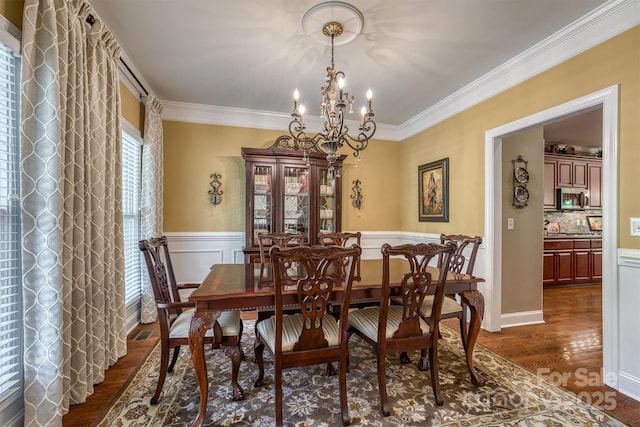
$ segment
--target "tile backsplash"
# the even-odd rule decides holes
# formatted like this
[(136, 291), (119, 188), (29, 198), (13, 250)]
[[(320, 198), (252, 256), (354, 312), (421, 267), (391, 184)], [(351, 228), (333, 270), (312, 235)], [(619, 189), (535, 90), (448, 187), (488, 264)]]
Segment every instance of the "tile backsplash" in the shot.
[(544, 212), (543, 227), (549, 222), (558, 222), (560, 226), (560, 233), (575, 234), (584, 234), (599, 235), (602, 233), (598, 231), (591, 232), (586, 217), (593, 215), (601, 215), (601, 210), (583, 210), (579, 211), (554, 211)]

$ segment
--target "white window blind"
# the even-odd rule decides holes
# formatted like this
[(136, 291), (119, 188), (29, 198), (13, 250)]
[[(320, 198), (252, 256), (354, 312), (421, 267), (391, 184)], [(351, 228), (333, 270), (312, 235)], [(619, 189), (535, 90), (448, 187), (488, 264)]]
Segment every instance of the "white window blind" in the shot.
[(141, 141), (123, 131), (122, 157), (123, 178), (122, 182), (123, 192), (122, 196), (123, 202), (124, 249), (125, 277), (125, 301), (127, 306), (138, 303), (141, 295), (141, 252), (138, 246), (140, 238), (140, 205), (141, 183)]
[(19, 56), (0, 41), (0, 402), (4, 401), (15, 391), (22, 387), (22, 311), (21, 288), (22, 279), (21, 258), (19, 175), (19, 83)]

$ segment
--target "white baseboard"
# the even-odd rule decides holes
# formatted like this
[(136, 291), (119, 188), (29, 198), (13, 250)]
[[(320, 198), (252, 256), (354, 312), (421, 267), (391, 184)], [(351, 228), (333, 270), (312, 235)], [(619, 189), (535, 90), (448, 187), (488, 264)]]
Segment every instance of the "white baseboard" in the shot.
[(618, 375), (618, 391), (640, 402), (640, 378), (630, 375), (624, 372), (620, 372)]
[(501, 314), (501, 327), (504, 328), (544, 323), (542, 310), (535, 310), (533, 311), (529, 311), (513, 313)]

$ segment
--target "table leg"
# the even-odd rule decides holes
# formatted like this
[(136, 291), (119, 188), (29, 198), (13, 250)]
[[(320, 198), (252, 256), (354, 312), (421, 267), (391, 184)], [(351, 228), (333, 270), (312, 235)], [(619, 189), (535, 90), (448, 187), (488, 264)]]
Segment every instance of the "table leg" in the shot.
[(193, 427), (202, 427), (208, 400), (208, 381), (205, 357), (204, 356), (204, 344), (206, 331), (212, 328), (220, 315), (220, 312), (196, 311), (191, 321), (189, 335), (189, 345), (192, 361), (197, 378), (200, 391), (200, 404), (197, 416), (191, 425)]
[(485, 380), (475, 369), (473, 363), (473, 352), (476, 340), (479, 334), (481, 323), (484, 313), (484, 299), (481, 293), (477, 291), (469, 291), (461, 293), (461, 301), (463, 308), (468, 305), (471, 315), (469, 325), (468, 334), (466, 334), (466, 341), (465, 350), (467, 366), (471, 375), (471, 380), (474, 385), (479, 386), (485, 386)]

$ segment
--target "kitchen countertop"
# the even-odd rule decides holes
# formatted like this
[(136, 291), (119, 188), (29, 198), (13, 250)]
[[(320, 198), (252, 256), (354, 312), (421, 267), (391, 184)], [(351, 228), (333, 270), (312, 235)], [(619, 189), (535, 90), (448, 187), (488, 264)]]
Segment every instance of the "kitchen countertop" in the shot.
[(599, 234), (570, 234), (556, 233), (551, 234), (547, 234), (543, 239), (591, 239), (596, 240), (601, 239), (602, 236)]

